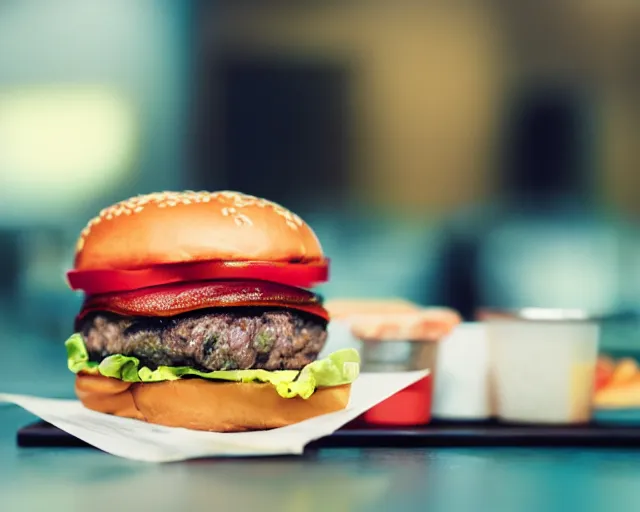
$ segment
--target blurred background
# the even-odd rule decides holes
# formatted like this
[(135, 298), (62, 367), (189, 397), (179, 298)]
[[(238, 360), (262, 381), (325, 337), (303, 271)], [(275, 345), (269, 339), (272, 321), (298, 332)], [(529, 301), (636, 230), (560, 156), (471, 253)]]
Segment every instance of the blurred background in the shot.
[[(13, 347), (15, 361), (23, 361), (33, 351), (64, 361), (61, 344), (69, 333), (82, 297), (67, 289), (63, 275), (72, 263), (75, 240), (88, 219), (105, 206), (135, 194), (171, 189), (233, 189), (273, 199), (298, 212), (316, 231), (332, 263), (332, 281), (321, 288), (326, 297), (405, 297), (422, 303), (452, 306), (471, 319), (478, 306), (516, 307), (531, 306), (586, 308), (592, 310), (636, 310), (640, 301), (640, 4), (635, 0), (507, 2), (354, 2), (111, 0), (3, 0), (0, 11), (0, 343)], [(613, 347), (640, 343), (640, 327), (604, 340)]]

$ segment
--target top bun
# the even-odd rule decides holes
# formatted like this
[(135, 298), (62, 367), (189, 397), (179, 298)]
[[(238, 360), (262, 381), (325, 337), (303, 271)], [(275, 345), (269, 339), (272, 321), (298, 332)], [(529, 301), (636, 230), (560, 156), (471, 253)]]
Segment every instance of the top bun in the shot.
[(262, 261), (285, 262), (314, 262), (324, 260), (322, 248), (312, 229), (298, 216), (273, 202), (236, 192), (223, 191), (219, 192), (166, 192), (137, 196), (102, 210), (99, 215), (91, 220), (81, 234), (76, 247), (75, 270), (116, 269), (120, 270), (145, 268), (152, 265), (204, 261)]

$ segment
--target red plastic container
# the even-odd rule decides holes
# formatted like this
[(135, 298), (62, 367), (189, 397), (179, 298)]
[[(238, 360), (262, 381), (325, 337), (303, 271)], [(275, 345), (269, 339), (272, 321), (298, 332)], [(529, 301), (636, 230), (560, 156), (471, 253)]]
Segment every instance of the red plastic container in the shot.
[(432, 374), (429, 375), (385, 400), (364, 413), (361, 418), (363, 422), (371, 425), (392, 426), (414, 426), (427, 424), (431, 421), (432, 398)]
[(436, 368), (438, 342), (452, 330), (460, 321), (460, 316), (453, 310), (442, 308), (419, 308), (414, 311), (395, 313), (374, 313), (354, 315), (349, 320), (352, 335), (362, 342), (362, 371), (370, 373), (403, 372), (430, 369), (429, 374), (424, 378), (402, 390), (372, 408), (359, 417), (359, 422), (373, 426), (416, 426), (425, 425), (431, 422), (433, 385)]

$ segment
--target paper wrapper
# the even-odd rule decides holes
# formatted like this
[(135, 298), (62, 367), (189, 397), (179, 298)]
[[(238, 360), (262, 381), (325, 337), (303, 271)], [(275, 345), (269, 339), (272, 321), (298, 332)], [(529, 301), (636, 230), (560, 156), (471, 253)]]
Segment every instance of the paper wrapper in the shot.
[(151, 462), (173, 462), (196, 458), (289, 455), (302, 454), (307, 443), (331, 434), (370, 408), (427, 375), (428, 371), (361, 374), (352, 386), (350, 403), (345, 410), (327, 414), (285, 427), (266, 431), (234, 433), (217, 433), (159, 426), (136, 420), (108, 415), (85, 409), (78, 400), (51, 399), (20, 395), (0, 394), (0, 402), (14, 403), (42, 419), (91, 445), (108, 453), (128, 459)]

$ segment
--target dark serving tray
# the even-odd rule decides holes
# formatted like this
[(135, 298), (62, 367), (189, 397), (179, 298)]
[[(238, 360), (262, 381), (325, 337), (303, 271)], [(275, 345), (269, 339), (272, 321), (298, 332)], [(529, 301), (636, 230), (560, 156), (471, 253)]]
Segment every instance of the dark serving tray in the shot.
[[(493, 422), (472, 423), (442, 422), (438, 421), (423, 427), (364, 427), (360, 425), (350, 425), (329, 436), (320, 439), (308, 445), (309, 449), (319, 448), (422, 447), (492, 447), (499, 446), (520, 447), (529, 446), (552, 447), (640, 447), (640, 427), (601, 426), (597, 425), (556, 427), (552, 426), (506, 425)], [(40, 421), (21, 428), (17, 434), (17, 444), (22, 447), (88, 447), (86, 443), (47, 423)]]

